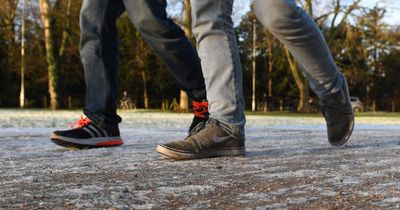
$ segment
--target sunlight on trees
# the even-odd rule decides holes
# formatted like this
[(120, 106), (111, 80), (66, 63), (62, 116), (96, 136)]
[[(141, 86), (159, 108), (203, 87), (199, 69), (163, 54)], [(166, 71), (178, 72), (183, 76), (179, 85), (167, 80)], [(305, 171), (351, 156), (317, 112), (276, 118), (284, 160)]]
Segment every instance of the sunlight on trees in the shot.
[[(52, 108), (81, 108), (84, 103), (85, 87), (82, 67), (79, 56), (79, 13), (82, 0), (55, 1), (45, 0), (28, 0), (25, 11), (25, 69), (21, 60), (22, 0), (4, 0), (0, 6), (0, 107), (18, 107), (21, 88), (21, 67), (25, 73), (25, 107)], [(341, 70), (348, 78), (351, 94), (360, 98), (365, 103), (365, 111), (400, 111), (400, 87), (397, 81), (400, 77), (398, 71), (400, 64), (400, 25), (388, 25), (386, 17), (395, 11), (388, 5), (394, 4), (390, 0), (365, 7), (365, 0), (302, 0), (297, 2), (310, 13), (321, 29), (332, 52), (334, 58)], [(170, 104), (179, 105), (179, 110), (188, 111), (189, 105), (186, 96), (178, 89), (163, 63), (143, 40), (131, 24), (127, 16), (123, 14), (116, 25), (121, 37), (119, 76), (121, 98), (123, 91), (127, 91), (138, 108), (171, 108)], [(307, 103), (315, 96), (309, 89), (295, 61), (278, 41), (257, 22), (255, 61), (256, 65), (255, 98), (255, 108), (259, 111), (277, 111), (281, 110), (296, 111), (316, 111)], [(244, 91), (247, 108), (251, 109), (252, 95), (252, 44), (253, 32), (252, 23), (254, 16), (249, 6), (252, 1), (236, 0), (233, 17), (235, 23), (241, 60), (243, 67)], [(171, 18), (184, 29), (188, 38), (193, 39), (190, 30), (190, 16), (187, 10), (187, 0), (169, 0), (168, 13)]]

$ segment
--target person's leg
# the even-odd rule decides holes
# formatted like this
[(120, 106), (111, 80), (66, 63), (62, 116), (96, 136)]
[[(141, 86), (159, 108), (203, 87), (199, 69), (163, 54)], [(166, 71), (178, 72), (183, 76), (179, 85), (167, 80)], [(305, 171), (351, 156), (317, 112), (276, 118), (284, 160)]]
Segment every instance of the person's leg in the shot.
[(199, 57), (196, 51), (187, 38), (181, 28), (168, 18), (166, 12), (166, 8), (167, 4), (166, 0), (124, 0), (124, 4), (129, 17), (136, 28), (141, 34), (147, 43), (154, 49), (157, 54), (163, 61), (181, 89), (185, 91), (192, 100), (193, 107), (195, 112), (195, 116), (189, 130), (190, 131), (198, 124), (208, 119), (208, 104), (206, 101), (206, 92), (202, 69)]
[(188, 96), (193, 99), (201, 100), (206, 98), (205, 87), (200, 60), (197, 52), (191, 44), (180, 27), (167, 17), (166, 10), (167, 4), (165, 0), (160, 0), (156, 1), (152, 0), (137, 0), (133, 1), (129, 0), (124, 0), (124, 4), (129, 17), (135, 27), (141, 34), (147, 43), (151, 46), (166, 65), (169, 71), (177, 82), (178, 86), (182, 89), (187, 92)]
[(119, 39), (116, 27), (116, 20), (124, 10), (123, 3), (119, 0), (113, 1), (109, 0), (103, 1), (89, 0), (85, 0), (82, 5), (80, 18), (81, 32), (81, 41), (80, 46), (81, 58), (85, 73), (86, 91), (86, 105), (84, 111), (85, 115), (96, 124), (103, 127), (110, 126), (117, 126), (121, 119), (116, 113), (118, 92), (118, 81), (117, 74), (119, 55)]
[(86, 147), (115, 146), (121, 145), (122, 141), (119, 135), (118, 123), (122, 120), (116, 113), (117, 105), (118, 83), (117, 79), (118, 53), (119, 40), (116, 28), (116, 20), (124, 10), (124, 7), (121, 0), (84, 0), (81, 10), (80, 20), (81, 32), (81, 41), (80, 46), (81, 58), (84, 69), (86, 86), (86, 104), (84, 109), (84, 113), (89, 119), (81, 119), (78, 124), (78, 128), (65, 131), (54, 131), (51, 138), (54, 142), (63, 146)]
[(210, 119), (204, 128), (199, 128), (199, 130), (192, 133), (183, 141), (179, 141), (158, 145), (157, 151), (167, 156), (177, 159), (193, 159), (219, 156), (238, 155), (242, 155), (245, 153), (244, 138), (244, 127), (245, 123), (241, 65), (240, 63), (236, 40), (233, 28), (233, 23), (231, 19), (233, 0), (196, 0), (191, 2), (192, 10), (193, 32), (197, 41), (197, 46), (203, 69), (207, 92), (207, 98), (209, 102)]
[(254, 5), (256, 15), (262, 24), (282, 42), (287, 46), (289, 50), (302, 68), (305, 77), (309, 80), (311, 88), (322, 101), (324, 108), (324, 115), (327, 120), (328, 126), (328, 136), (331, 144), (339, 146), (346, 143), (351, 134), (354, 123), (354, 116), (351, 107), (347, 84), (345, 78), (336, 65), (321, 32), (316, 24), (309, 15), (296, 5), (295, 0), (282, 0), (278, 1), (272, 0), (255, 0)]
[(225, 125), (232, 135), (244, 136), (245, 117), (244, 113), (245, 103), (244, 105), (242, 78), (241, 66), (233, 24), (231, 17), (232, 14), (233, 0), (201, 0), (203, 1), (191, 0), (192, 12), (192, 28), (197, 42), (197, 46), (203, 69), (203, 74), (206, 82), (207, 96), (209, 103), (210, 118), (216, 119)]

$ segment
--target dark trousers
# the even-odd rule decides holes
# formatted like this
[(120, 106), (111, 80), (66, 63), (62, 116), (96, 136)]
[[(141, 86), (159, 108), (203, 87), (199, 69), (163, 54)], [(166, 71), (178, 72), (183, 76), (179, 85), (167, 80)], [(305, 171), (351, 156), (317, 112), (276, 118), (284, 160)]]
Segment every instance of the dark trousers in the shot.
[(102, 127), (115, 126), (122, 120), (116, 113), (117, 106), (118, 88), (117, 74), (119, 54), (118, 55), (119, 43), (119, 39), (116, 27), (116, 21), (125, 10), (136, 28), (141, 34), (147, 43), (151, 46), (164, 62), (180, 88), (186, 91), (189, 97), (193, 99), (206, 99), (205, 85), (199, 57), (196, 51), (185, 36), (184, 32), (173, 22), (167, 18), (166, 11), (167, 4), (165, 0), (84, 0), (81, 11), (80, 20), (81, 34), (80, 53), (85, 72), (86, 90), (86, 104), (84, 110), (85, 115), (94, 123)]

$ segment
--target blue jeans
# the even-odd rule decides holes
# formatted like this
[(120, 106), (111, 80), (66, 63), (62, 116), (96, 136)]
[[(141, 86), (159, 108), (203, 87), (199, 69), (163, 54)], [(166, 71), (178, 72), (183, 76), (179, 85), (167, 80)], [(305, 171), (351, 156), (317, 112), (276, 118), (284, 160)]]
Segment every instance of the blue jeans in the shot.
[(323, 36), (318, 27), (311, 17), (300, 8), (296, 4), (294, 0), (255, 0), (254, 5), (256, 15), (262, 24), (284, 44), (285, 44), (300, 66), (305, 76), (310, 83), (310, 87), (320, 99), (328, 99), (332, 94), (341, 90), (343, 85), (346, 81), (345, 77), (340, 73), (334, 61)]
[(243, 96), (242, 77), (241, 67), (237, 45), (231, 17), (232, 12), (233, 0), (191, 0), (192, 12), (192, 27), (197, 43), (197, 47), (203, 69), (203, 73), (206, 85), (207, 95), (209, 106), (210, 117), (218, 120), (222, 125), (225, 130), (233, 136), (244, 136), (244, 129), (245, 121), (244, 108), (245, 108)]
[(167, 5), (165, 0), (84, 0), (81, 10), (80, 20), (81, 34), (80, 52), (83, 65), (85, 71), (86, 91), (86, 104), (84, 110), (85, 115), (97, 125), (102, 127), (117, 126), (121, 119), (116, 112), (117, 107), (118, 87), (117, 74), (119, 54), (118, 55), (119, 43), (119, 39), (116, 27), (116, 21), (123, 12), (126, 11), (131, 21), (146, 41), (162, 59), (177, 82), (179, 87), (187, 92), (190, 98), (195, 99), (206, 99), (205, 85), (199, 57), (196, 51), (185, 36), (183, 31), (166, 16), (166, 8)]

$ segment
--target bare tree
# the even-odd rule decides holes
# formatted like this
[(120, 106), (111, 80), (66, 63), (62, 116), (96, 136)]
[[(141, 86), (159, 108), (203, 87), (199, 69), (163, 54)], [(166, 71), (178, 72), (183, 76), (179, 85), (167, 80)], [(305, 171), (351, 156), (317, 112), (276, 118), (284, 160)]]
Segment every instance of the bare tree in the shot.
[[(55, 37), (56, 29), (54, 24), (55, 16), (56, 12), (52, 11), (52, 8), (49, 0), (39, 0), (40, 15), (43, 26), (44, 32), (44, 36), (46, 51), (46, 58), (48, 66), (48, 90), (50, 97), (50, 109), (57, 109), (59, 106), (59, 96), (58, 92), (59, 80), (59, 72), (60, 64), (61, 60), (65, 53), (65, 49), (66, 41), (68, 37), (67, 28), (69, 25), (69, 19), (65, 17), (66, 24), (63, 31), (62, 37), (62, 41), (58, 49), (55, 41)], [(68, 0), (67, 7), (67, 16), (70, 12), (71, 0)], [(54, 5), (60, 4), (60, 1), (56, 1)]]
[[(185, 34), (189, 39), (192, 37), (191, 22), (192, 22), (191, 15), (191, 9), (190, 0), (184, 0), (184, 30)], [(189, 106), (187, 93), (185, 91), (181, 90), (180, 93), (180, 98), (179, 109), (184, 112), (188, 112)]]
[[(342, 5), (340, 0), (334, 0), (334, 10), (315, 19), (315, 20), (320, 22), (322, 25), (330, 16), (331, 18), (330, 26), (328, 30), (326, 39), (328, 44), (330, 44), (338, 33), (343, 25), (348, 19), (349, 15), (356, 9), (357, 9), (359, 4), (362, 0), (354, 0), (350, 6), (346, 7)], [(291, 56), (287, 48), (285, 46), (285, 50), (289, 64), (290, 69), (298, 89), (300, 93), (299, 104), (298, 102), (297, 110), (301, 112), (308, 112), (309, 110), (308, 102), (310, 89), (308, 81), (304, 77), (299, 71), (299, 67), (295, 63), (293, 56)], [(305, 9), (312, 18), (313, 16), (313, 0), (305, 0), (303, 5)]]
[[(297, 107), (297, 111), (302, 112), (308, 112), (309, 110), (309, 106), (308, 102), (309, 98), (309, 92), (310, 90), (308, 81), (307, 81), (301, 73), (301, 71), (294, 58), (290, 53), (287, 47), (285, 46), (284, 48), (285, 52), (289, 65), (290, 70), (295, 81), (297, 87), (299, 91), (299, 101)], [(310, 0), (306, 0), (304, 6), (305, 8), (308, 12), (311, 17), (312, 15), (312, 1)]]
[(24, 108), (25, 106), (25, 69), (26, 65), (25, 58), (25, 24), (25, 16), (26, 0), (23, 0), (23, 4), (21, 16), (21, 59), (20, 76), (21, 74), (20, 89), (20, 100), (19, 102), (20, 108)]
[(145, 46), (145, 43), (139, 32), (136, 32), (136, 38), (138, 41), (138, 45), (141, 47), (136, 47), (136, 55), (135, 53), (136, 58), (137, 66), (139, 69), (143, 84), (143, 96), (144, 108), (147, 109), (149, 108), (149, 104), (148, 87), (147, 62), (146, 62), (149, 52), (149, 50), (147, 46)]
[(18, 48), (16, 44), (16, 33), (15, 26), (16, 28), (17, 7), (19, 3), (19, 0), (6, 0), (0, 4), (0, 26), (3, 32), (2, 37), (8, 45), (0, 46), (8, 59), (6, 59), (6, 64), (7, 68), (6, 71), (10, 72), (17, 71), (18, 67), (17, 66), (18, 62), (17, 57), (17, 52)]
[(49, 0), (39, 0), (40, 14), (44, 30), (44, 35), (46, 50), (46, 58), (48, 65), (48, 91), (50, 95), (50, 109), (57, 109), (59, 105), (57, 89), (58, 81), (58, 67), (57, 56), (54, 48), (55, 46), (53, 38), (53, 33), (51, 23), (50, 3)]

